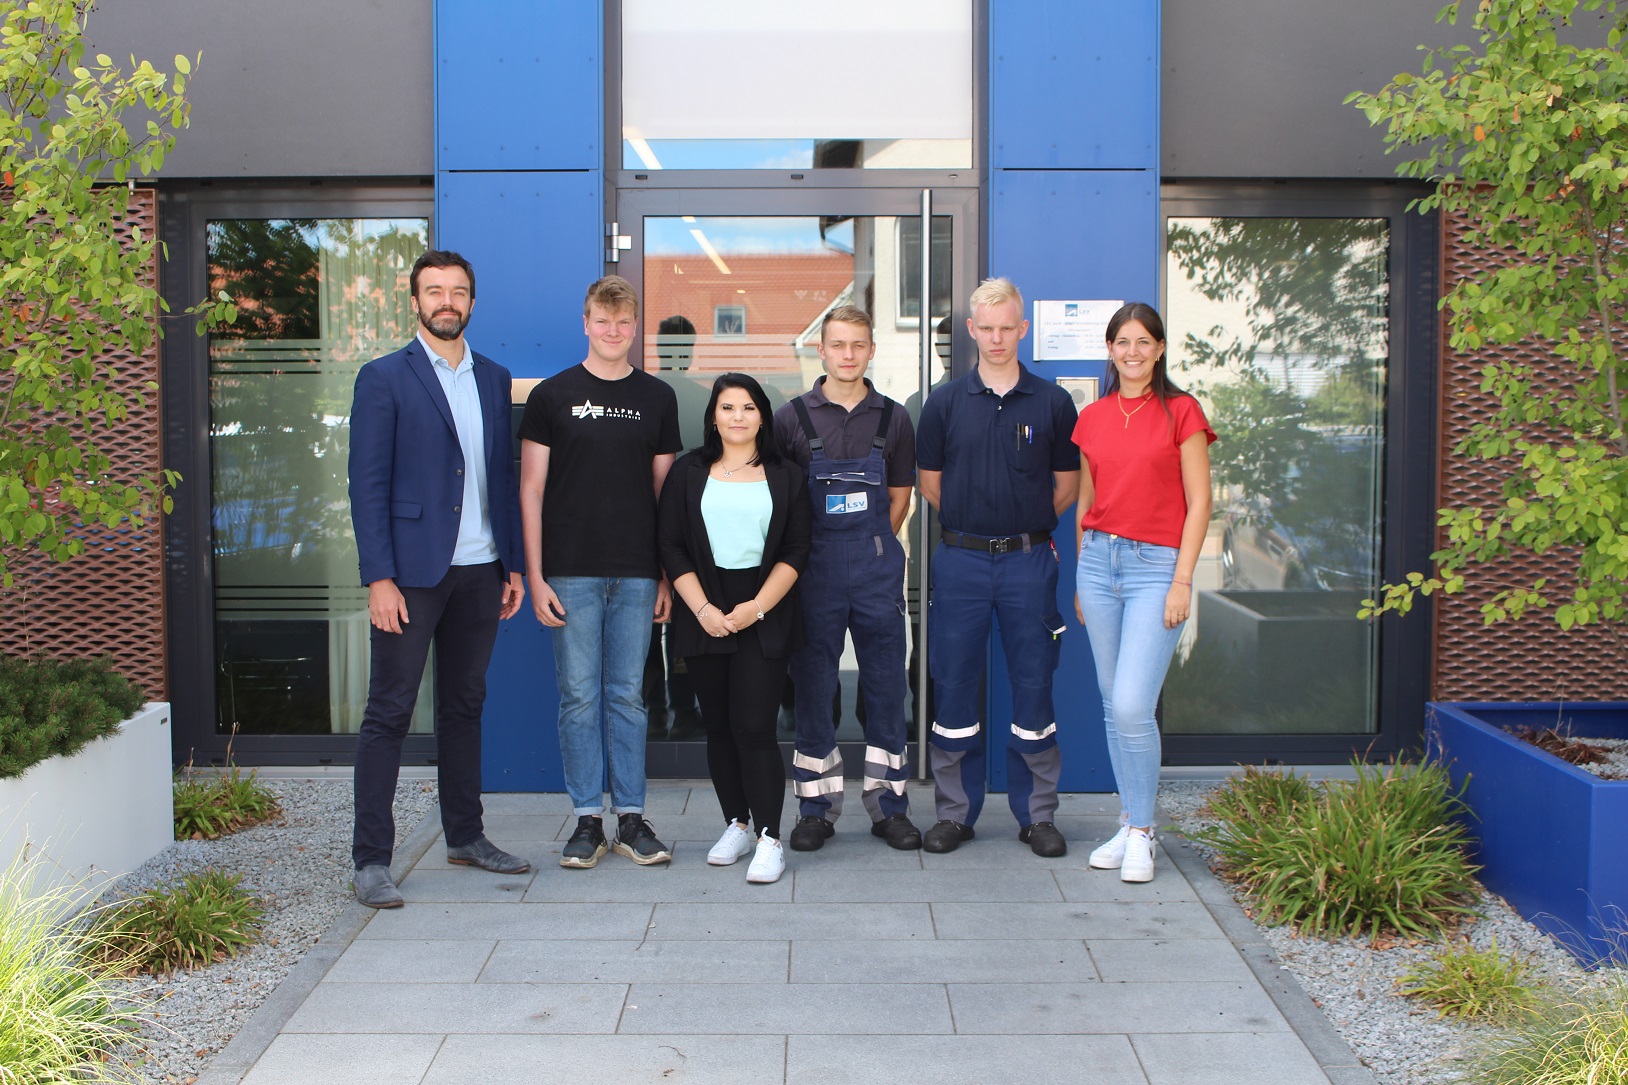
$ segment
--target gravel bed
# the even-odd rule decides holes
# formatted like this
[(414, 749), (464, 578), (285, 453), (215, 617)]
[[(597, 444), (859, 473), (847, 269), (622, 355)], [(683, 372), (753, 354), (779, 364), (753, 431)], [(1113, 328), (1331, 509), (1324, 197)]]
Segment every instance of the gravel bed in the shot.
[(1621, 780), (1628, 780), (1628, 739), (1586, 738), (1582, 740), (1606, 750), (1604, 761), (1587, 763), (1577, 766), (1583, 770), (1606, 779)]
[[(1436, 1085), (1461, 1080), (1463, 1058), (1498, 1035), (1496, 1028), (1441, 1017), (1429, 1005), (1397, 995), (1394, 987), (1403, 974), (1442, 947), (1445, 940), (1405, 941), (1378, 948), (1362, 938), (1328, 940), (1296, 936), (1284, 927), (1259, 927), (1262, 936), (1381, 1085)], [(1465, 938), (1480, 949), (1492, 946), (1531, 965), (1534, 977), (1567, 991), (1606, 981), (1605, 973), (1590, 974), (1579, 967), (1573, 958), (1493, 894), (1483, 891), (1476, 905), (1482, 915), (1460, 926), (1452, 937)], [(1163, 782), (1159, 792), (1161, 812), (1185, 832), (1211, 824), (1200, 811), (1216, 784), (1212, 782)], [(1248, 914), (1251, 904), (1241, 892), (1224, 882)], [(1209, 860), (1214, 858), (1211, 850), (1194, 841), (1194, 847)]]
[[(144, 1029), (136, 1051), (125, 1054), (139, 1068), (145, 1080), (156, 1085), (188, 1085), (231, 1038), (350, 904), (352, 785), (347, 779), (317, 781), (277, 780), (264, 782), (279, 798), (284, 818), (211, 841), (178, 841), (121, 881), (121, 889), (140, 890), (212, 867), (243, 876), (243, 886), (259, 897), (266, 910), (260, 941), (242, 954), (201, 970), (127, 980), (127, 993), (150, 1005), (154, 1021)], [(437, 800), (435, 784), (411, 779), (399, 785), (394, 807), (398, 841), (405, 839)]]

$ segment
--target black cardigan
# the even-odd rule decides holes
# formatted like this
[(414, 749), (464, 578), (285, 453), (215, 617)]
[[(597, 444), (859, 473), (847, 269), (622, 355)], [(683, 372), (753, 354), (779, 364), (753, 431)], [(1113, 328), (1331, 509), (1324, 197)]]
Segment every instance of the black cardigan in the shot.
[[(678, 457), (666, 478), (659, 505), (657, 534), (660, 559), (669, 581), (694, 572), (709, 600), (721, 606), (721, 583), (701, 512), (701, 497), (709, 475), (709, 466), (695, 450)], [(789, 461), (764, 468), (773, 505), (757, 582), (760, 589), (775, 564), (784, 563), (803, 573), (811, 546), (812, 519), (804, 471)], [(796, 585), (783, 600), (765, 613), (765, 620), (757, 625), (765, 656), (781, 659), (803, 643), (803, 626)], [(696, 616), (674, 591), (671, 650), (679, 656), (735, 652), (735, 635), (713, 638), (702, 630)]]

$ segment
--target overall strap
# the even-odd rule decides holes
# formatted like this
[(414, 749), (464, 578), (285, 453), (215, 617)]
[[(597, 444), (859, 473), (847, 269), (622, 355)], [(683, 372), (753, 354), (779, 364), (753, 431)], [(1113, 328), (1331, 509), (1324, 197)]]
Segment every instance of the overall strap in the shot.
[(878, 425), (878, 429), (873, 441), (873, 447), (879, 451), (885, 449), (886, 439), (889, 431), (892, 414), (896, 405), (894, 400), (884, 396), (885, 402)]
[(792, 398), (792, 403), (808, 442), (811, 452), (820, 453), (823, 449), (823, 440), (818, 436), (802, 395)]

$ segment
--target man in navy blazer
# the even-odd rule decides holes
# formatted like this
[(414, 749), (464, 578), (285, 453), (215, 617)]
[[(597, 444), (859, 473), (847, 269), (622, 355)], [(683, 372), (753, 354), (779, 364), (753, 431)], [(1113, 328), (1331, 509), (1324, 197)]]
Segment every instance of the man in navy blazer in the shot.
[(484, 837), (480, 791), (480, 728), (487, 670), (499, 622), (514, 615), (522, 604), (524, 563), (510, 429), (511, 378), (508, 370), (470, 349), (463, 334), (474, 305), (474, 269), (457, 253), (431, 250), (416, 260), (410, 276), (412, 306), (421, 327), (413, 342), (362, 367), (357, 376), (351, 419), (349, 490), (362, 582), (368, 586), (372, 660), (368, 695), (355, 761), (354, 887), (359, 901), (375, 908), (399, 907), (404, 901), (389, 874), (395, 831), (392, 809), (404, 741), (431, 644), (436, 650), (438, 774), (443, 827), (449, 862), (504, 873), (524, 873), (530, 864), (498, 848)]

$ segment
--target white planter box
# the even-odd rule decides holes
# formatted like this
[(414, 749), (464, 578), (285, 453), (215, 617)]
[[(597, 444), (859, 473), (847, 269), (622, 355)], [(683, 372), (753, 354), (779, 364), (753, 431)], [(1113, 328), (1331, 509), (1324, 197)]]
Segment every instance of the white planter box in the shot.
[(118, 733), (94, 741), (72, 757), (51, 757), (17, 778), (0, 779), (0, 867), (9, 863), (24, 849), (43, 860), (44, 880), (59, 883), (78, 882), (94, 892), (108, 879), (133, 870), (173, 841), (172, 734), (169, 703), (154, 701), (123, 722)]

